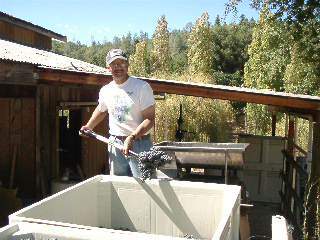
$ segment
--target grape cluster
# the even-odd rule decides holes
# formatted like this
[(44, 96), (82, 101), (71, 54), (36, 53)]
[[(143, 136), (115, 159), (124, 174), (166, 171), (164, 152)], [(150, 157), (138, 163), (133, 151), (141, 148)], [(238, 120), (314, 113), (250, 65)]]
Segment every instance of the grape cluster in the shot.
[(141, 178), (143, 181), (147, 179), (150, 179), (153, 173), (155, 173), (156, 168), (157, 168), (171, 162), (172, 161), (172, 157), (171, 157), (164, 152), (154, 147), (153, 147), (148, 151), (146, 151), (139, 153), (138, 158), (138, 166), (141, 173)]

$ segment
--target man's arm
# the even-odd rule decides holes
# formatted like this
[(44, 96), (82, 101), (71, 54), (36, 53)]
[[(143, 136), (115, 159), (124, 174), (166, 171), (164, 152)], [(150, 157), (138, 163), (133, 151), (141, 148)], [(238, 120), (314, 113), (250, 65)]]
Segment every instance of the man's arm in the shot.
[(95, 126), (99, 124), (105, 117), (106, 116), (106, 112), (103, 112), (99, 111), (98, 107), (96, 107), (89, 120), (86, 124), (87, 125), (82, 126), (81, 129), (81, 130), (90, 129), (88, 130), (93, 130)]
[(144, 110), (143, 112), (142, 110), (143, 122), (136, 128), (137, 129), (130, 134), (133, 135), (137, 138), (141, 137), (153, 127), (155, 120), (155, 105), (152, 105)]
[(153, 105), (149, 107), (142, 111), (143, 120), (141, 124), (127, 137), (124, 143), (124, 150), (123, 150), (125, 155), (128, 155), (128, 151), (132, 148), (133, 140), (141, 137), (153, 127), (155, 120), (155, 105)]

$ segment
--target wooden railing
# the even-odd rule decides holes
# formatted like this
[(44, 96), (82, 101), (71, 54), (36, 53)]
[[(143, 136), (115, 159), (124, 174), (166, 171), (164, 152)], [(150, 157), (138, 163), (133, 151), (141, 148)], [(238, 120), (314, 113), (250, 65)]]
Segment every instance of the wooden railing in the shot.
[[(281, 209), (283, 213), (289, 221), (293, 226), (293, 233), (299, 240), (302, 235), (303, 231), (302, 227), (303, 225), (304, 199), (304, 191), (301, 191), (306, 184), (308, 174), (306, 170), (302, 166), (298, 164), (297, 159), (294, 155), (286, 150), (283, 150), (284, 159), (283, 170), (281, 173), (282, 183), (282, 187), (280, 192), (281, 202)], [(301, 157), (306, 158), (307, 152), (298, 146), (294, 144), (294, 150), (299, 152)], [(304, 184), (301, 187), (300, 184)]]

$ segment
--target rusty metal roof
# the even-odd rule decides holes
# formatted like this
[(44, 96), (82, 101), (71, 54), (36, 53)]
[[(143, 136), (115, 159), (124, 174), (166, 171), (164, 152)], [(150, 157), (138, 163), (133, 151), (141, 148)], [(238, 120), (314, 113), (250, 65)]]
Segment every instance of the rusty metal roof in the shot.
[(51, 52), (38, 49), (7, 41), (0, 39), (0, 60), (5, 60), (9, 61), (27, 63), (42, 67), (72, 71), (92, 73), (105, 74), (111, 74), (107, 69), (79, 60), (61, 55)]

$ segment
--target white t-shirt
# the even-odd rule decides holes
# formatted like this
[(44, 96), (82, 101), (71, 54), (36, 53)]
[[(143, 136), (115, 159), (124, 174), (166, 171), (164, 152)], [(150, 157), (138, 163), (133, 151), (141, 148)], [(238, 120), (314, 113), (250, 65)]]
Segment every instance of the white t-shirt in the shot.
[(140, 124), (143, 120), (141, 112), (147, 108), (155, 104), (155, 102), (152, 89), (148, 83), (133, 77), (129, 77), (127, 81), (122, 84), (118, 85), (113, 81), (106, 85), (101, 88), (99, 94), (98, 107), (99, 111), (103, 112), (108, 111), (109, 115), (109, 133), (112, 135), (123, 136), (127, 136), (131, 134)]

